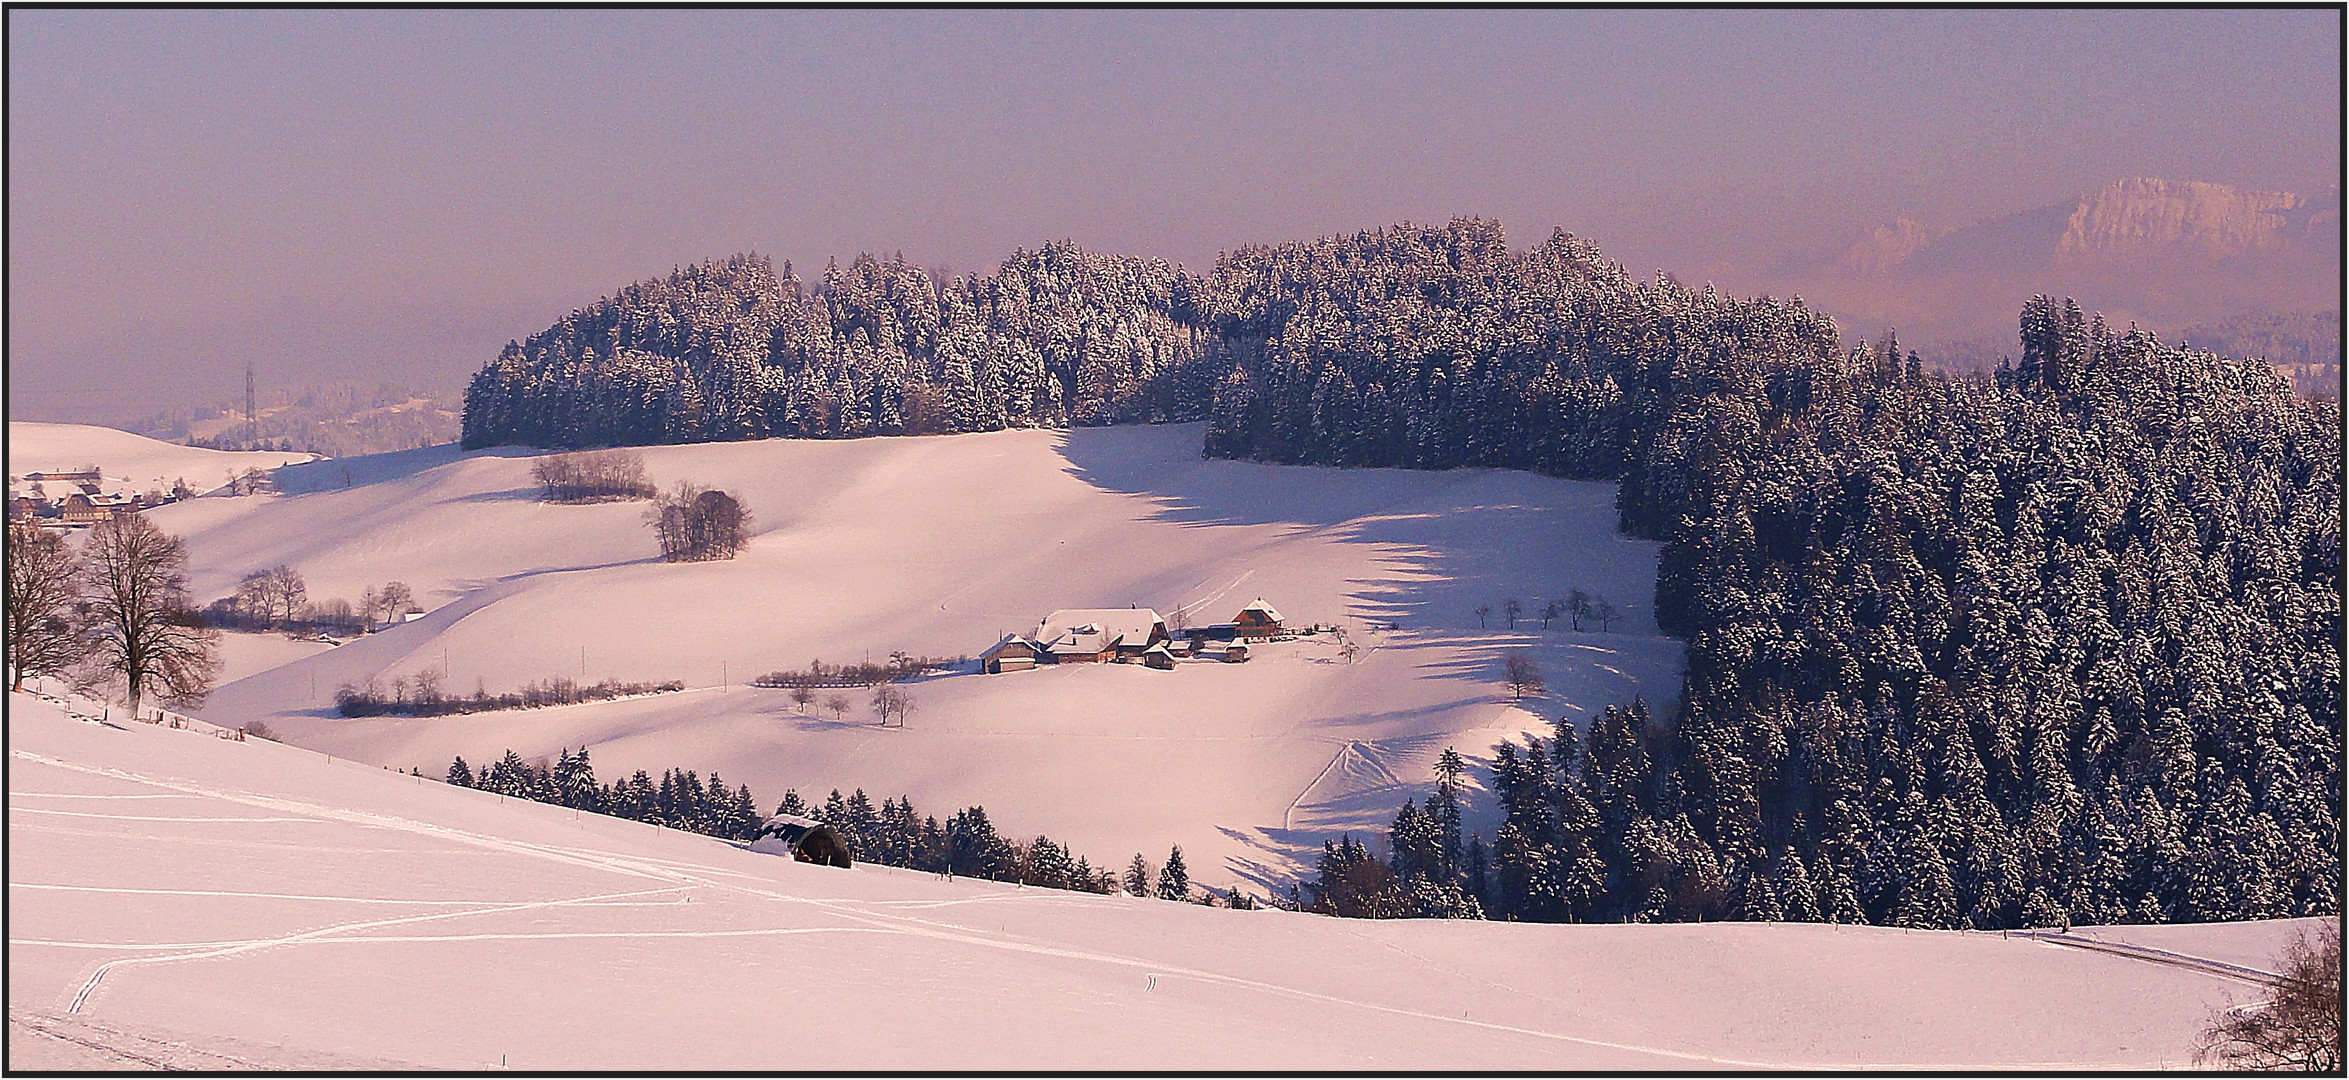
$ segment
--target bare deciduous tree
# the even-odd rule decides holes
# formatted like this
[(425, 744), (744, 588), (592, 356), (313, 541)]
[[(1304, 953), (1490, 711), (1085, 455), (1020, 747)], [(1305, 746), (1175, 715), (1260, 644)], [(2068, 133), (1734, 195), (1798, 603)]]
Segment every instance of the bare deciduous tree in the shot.
[(739, 500), (722, 491), (701, 489), (690, 481), (680, 481), (675, 489), (658, 497), (645, 519), (655, 530), (664, 561), (696, 561), (734, 558), (747, 539), (750, 516)]
[(847, 695), (835, 694), (827, 697), (824, 702), (825, 709), (832, 713), (835, 723), (843, 719), (846, 713), (852, 707)]
[(129, 515), (109, 519), (93, 529), (87, 543), (91, 643), (103, 673), (123, 678), (133, 714), (150, 693), (174, 704), (201, 701), (220, 665), (215, 651), (219, 632), (206, 628), (187, 602), (184, 570), (189, 559), (183, 541), (164, 533), (143, 516)]
[(1516, 622), (1523, 612), (1523, 606), (1520, 600), (1514, 597), (1506, 598), (1502, 606), (1509, 630), (1514, 631)]
[(401, 582), (392, 581), (386, 583), (379, 595), (379, 599), (385, 623), (398, 623), (415, 607), (410, 587)]
[(2216, 1015), (2202, 1036), (2197, 1051), (2198, 1063), (2233, 1070), (2270, 1070), (2339, 1074), (2343, 1068), (2342, 957), (2338, 928), (2330, 926), (2303, 933), (2286, 948), (2279, 966), (2282, 979), (2267, 1000), (2228, 1009)]
[(805, 685), (799, 685), (793, 687), (789, 695), (790, 699), (797, 707), (797, 711), (803, 715), (807, 712), (808, 706), (815, 701), (816, 695), (813, 689)]
[(62, 674), (80, 659), (84, 649), (72, 616), (79, 589), (77, 559), (60, 534), (31, 525), (13, 525), (7, 530), (6, 653), (12, 676), (10, 690), (20, 690), (27, 676)]
[(906, 715), (915, 708), (915, 704), (910, 694), (902, 688), (890, 683), (882, 683), (876, 687), (872, 699), (872, 706), (880, 718), (881, 725), (887, 727), (892, 716), (897, 718), (899, 726), (903, 726)]
[(1488, 616), (1493, 610), (1492, 606), (1489, 603), (1485, 604), (1481, 604), (1474, 609), (1479, 618), (1480, 624), (1480, 629), (1486, 628)]
[(1512, 649), (1504, 653), (1503, 657), (1505, 681), (1512, 693), (1513, 700), (1521, 700), (1526, 693), (1540, 693), (1545, 683), (1537, 664), (1524, 649)]
[(554, 455), (538, 459), (532, 465), (532, 478), (542, 487), (542, 498), (547, 502), (578, 503), (650, 498), (655, 495), (655, 487), (647, 480), (642, 455), (626, 450), (601, 450)]
[(285, 564), (280, 564), (270, 571), (272, 586), (271, 592), (280, 618), (287, 622), (301, 621), (307, 614), (309, 605), (306, 588), (306, 583), (298, 571)]
[(1607, 632), (1612, 621), (1616, 621), (1622, 617), (1620, 612), (1609, 602), (1603, 599), (1595, 602), (1590, 614), (1600, 622), (1601, 632)]
[(1567, 605), (1567, 609), (1572, 621), (1572, 629), (1576, 632), (1582, 632), (1582, 618), (1590, 616), (1592, 609), (1591, 597), (1581, 589), (1570, 590)]
[(1545, 605), (1541, 613), (1543, 630), (1547, 630), (1551, 622), (1564, 613), (1564, 607), (1559, 601), (1553, 600)]

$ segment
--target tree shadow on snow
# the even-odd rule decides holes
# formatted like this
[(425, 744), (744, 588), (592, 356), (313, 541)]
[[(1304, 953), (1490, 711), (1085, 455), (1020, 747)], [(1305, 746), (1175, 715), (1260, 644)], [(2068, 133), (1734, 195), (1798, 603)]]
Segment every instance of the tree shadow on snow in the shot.
[(1622, 537), (1615, 528), (1614, 485), (1569, 481), (1498, 469), (1419, 470), (1288, 466), (1206, 459), (1202, 455), (1203, 424), (1070, 429), (1060, 441), (1069, 474), (1094, 487), (1145, 501), (1148, 518), (1192, 528), (1288, 526), (1290, 536), (1317, 535), (1339, 542), (1377, 546), (1375, 577), (1350, 581), (1357, 615), (1373, 620), (1450, 629), (1477, 628), (1476, 607), (1518, 598), (1531, 612), (1577, 588), (1608, 599), (1625, 614), (1624, 632), (1653, 634), (1652, 587), (1657, 545)]
[(274, 478), (279, 489), (288, 494), (307, 494), (407, 478), (447, 464), (475, 458), (516, 458), (536, 456), (544, 451), (525, 447), (505, 446), (465, 452), (456, 443), (436, 446), (287, 465), (275, 471)]

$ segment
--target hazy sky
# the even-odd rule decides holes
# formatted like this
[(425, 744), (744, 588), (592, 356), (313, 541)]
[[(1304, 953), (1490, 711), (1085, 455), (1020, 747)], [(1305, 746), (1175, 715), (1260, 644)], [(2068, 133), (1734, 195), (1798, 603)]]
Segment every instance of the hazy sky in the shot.
[(1693, 273), (1831, 247), (1898, 213), (1959, 224), (2054, 202), (2131, 174), (2310, 192), (2340, 183), (2339, 11), (1594, 11), (1569, 12), (23, 11), (9, 12), (9, 415), (16, 419), (115, 419), (236, 394), (249, 360), (267, 385), (358, 379), (455, 386), (498, 348), (620, 285), (707, 257), (754, 249), (811, 268), (870, 249), (969, 272), (1052, 238), (1206, 268), (1223, 249), (1394, 222), (1498, 217), (1520, 247), (1567, 227), (1631, 266)]

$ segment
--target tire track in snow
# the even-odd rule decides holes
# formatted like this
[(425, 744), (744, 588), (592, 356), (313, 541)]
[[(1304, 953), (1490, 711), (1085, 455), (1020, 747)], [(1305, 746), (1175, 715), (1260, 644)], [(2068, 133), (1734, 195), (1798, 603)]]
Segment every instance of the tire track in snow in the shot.
[(42, 809), (10, 806), (9, 813), (18, 813), (129, 821), (208, 823), (267, 823), (280, 822), (325, 823), (313, 817), (189, 817), (121, 815)]
[(116, 894), (221, 897), (384, 904), (389, 905), (477, 906), (512, 902), (497, 900), (439, 900), (403, 899), (229, 891), (86, 886), (62, 884), (9, 882), (7, 888), (18, 889)]
[(453, 912), (346, 923), (278, 937), (239, 941), (220, 947), (165, 956), (128, 958), (101, 964), (88, 978), (66, 1008), (67, 1015), (78, 1013), (109, 972), (119, 967), (207, 959), (298, 943), (359, 929), (565, 906), (595, 901), (682, 891), (679, 887), (542, 901), (524, 902)]
[[(68, 762), (14, 749), (14, 758), (272, 809), (305, 809), (336, 820), (444, 837), (472, 845), (692, 886), (734, 891), (822, 910), (852, 922), (904, 935), (984, 949), (1110, 966), (1148, 973), (1178, 976), (1241, 989), (1477, 1030), (1732, 1068), (1825, 1070), (1930, 1069), (1946, 1067), (1927, 1062), (1821, 1063), (1752, 1060), (1603, 1039), (1435, 1013), (1115, 953), (999, 937), (914, 916), (874, 910), (854, 900), (811, 898), (720, 879), (721, 875), (651, 859), (515, 841), (427, 823), (247, 793), (221, 791), (182, 781), (159, 780), (116, 769)], [(101, 965), (75, 996), (68, 1012), (77, 1012), (110, 969), (121, 966), (201, 959), (297, 943), (368, 928), (519, 910), (540, 909), (681, 890), (670, 888), (337, 925), (295, 935), (170, 956), (128, 958)], [(2095, 1067), (2084, 1062), (2000, 1063), (1999, 1068), (2037, 1070)]]

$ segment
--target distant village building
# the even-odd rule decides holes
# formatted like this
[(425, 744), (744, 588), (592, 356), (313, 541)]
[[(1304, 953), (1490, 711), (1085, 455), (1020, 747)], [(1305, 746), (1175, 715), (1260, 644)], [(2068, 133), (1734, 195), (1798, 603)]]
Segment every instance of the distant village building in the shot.
[(1172, 670), (1175, 666), (1175, 658), (1164, 642), (1151, 644), (1142, 654), (1142, 664), (1153, 669)]
[(103, 480), (99, 469), (93, 467), (88, 469), (68, 472), (59, 471), (41, 472), (30, 472), (22, 475), (22, 479), (29, 482), (57, 481), (96, 484)]
[(136, 495), (112, 495), (76, 493), (67, 498), (61, 508), (60, 517), (66, 525), (94, 525), (120, 515), (134, 514), (140, 509)]
[(1222, 654), (1222, 662), (1233, 663), (1247, 662), (1249, 656), (1248, 647), (1244, 642), (1234, 641), (1227, 644)]

